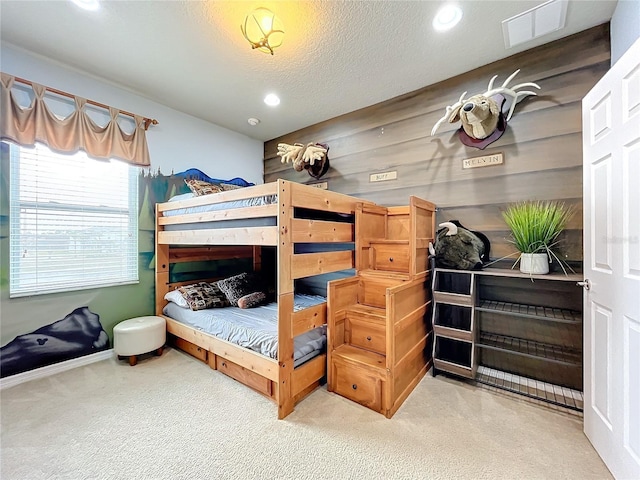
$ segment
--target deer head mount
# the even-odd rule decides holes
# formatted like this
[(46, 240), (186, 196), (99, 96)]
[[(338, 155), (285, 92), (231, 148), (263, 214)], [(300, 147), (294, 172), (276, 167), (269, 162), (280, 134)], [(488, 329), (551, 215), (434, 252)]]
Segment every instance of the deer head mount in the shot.
[[(511, 117), (517, 103), (527, 96), (536, 96), (535, 92), (528, 90), (516, 91), (521, 88), (528, 87), (540, 88), (537, 84), (530, 82), (522, 83), (511, 87), (507, 86), (519, 72), (519, 68), (506, 79), (502, 86), (494, 88), (494, 83), (498, 75), (492, 77), (485, 92), (466, 98), (467, 92), (462, 93), (458, 101), (454, 104), (446, 107), (446, 112), (436, 123), (431, 132), (432, 137), (444, 121), (451, 123), (460, 121), (462, 126), (461, 138), (465, 144), (482, 148), (499, 138)], [(511, 98), (511, 104), (505, 119), (502, 109), (506, 97)], [(470, 142), (465, 142), (462, 133), (469, 137)], [(493, 135), (500, 129), (499, 135), (495, 135)]]
[(297, 171), (307, 170), (311, 177), (318, 178), (325, 174), (329, 167), (329, 161), (327, 154), (329, 148), (327, 144), (313, 143), (308, 143), (306, 146), (299, 143), (291, 144), (279, 143), (277, 155), (281, 157), (281, 163), (292, 163), (293, 168)]

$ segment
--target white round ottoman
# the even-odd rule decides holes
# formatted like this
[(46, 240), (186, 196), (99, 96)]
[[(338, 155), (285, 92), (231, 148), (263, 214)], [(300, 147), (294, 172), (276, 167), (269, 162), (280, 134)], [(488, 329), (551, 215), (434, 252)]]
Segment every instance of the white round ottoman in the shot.
[(164, 318), (157, 316), (142, 316), (123, 321), (116, 325), (113, 330), (114, 336), (114, 349), (119, 358), (128, 357), (130, 366), (137, 364), (137, 356), (146, 353), (154, 351), (158, 355), (162, 355), (162, 349), (166, 341), (166, 323)]

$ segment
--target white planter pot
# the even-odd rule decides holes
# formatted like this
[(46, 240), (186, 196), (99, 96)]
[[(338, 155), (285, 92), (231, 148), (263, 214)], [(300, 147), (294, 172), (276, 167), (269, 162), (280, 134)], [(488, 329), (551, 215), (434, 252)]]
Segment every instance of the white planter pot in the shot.
[(536, 254), (521, 253), (520, 260), (520, 271), (524, 273), (531, 274), (545, 274), (549, 273), (549, 266), (548, 257), (546, 253), (534, 253)]

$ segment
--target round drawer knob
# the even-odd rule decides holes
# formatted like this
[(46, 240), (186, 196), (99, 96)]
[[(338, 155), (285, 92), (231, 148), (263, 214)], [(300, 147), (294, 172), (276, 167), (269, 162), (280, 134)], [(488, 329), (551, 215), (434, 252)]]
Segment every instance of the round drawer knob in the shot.
[(352, 387), (353, 390), (357, 390), (357, 385), (355, 384), (353, 384)]
[(222, 362), (222, 366), (225, 367), (226, 367), (226, 363), (224, 362)]
[(371, 341), (371, 336), (368, 336), (366, 337), (367, 341)]
[(391, 262), (393, 262), (393, 257), (390, 257), (389, 260)]

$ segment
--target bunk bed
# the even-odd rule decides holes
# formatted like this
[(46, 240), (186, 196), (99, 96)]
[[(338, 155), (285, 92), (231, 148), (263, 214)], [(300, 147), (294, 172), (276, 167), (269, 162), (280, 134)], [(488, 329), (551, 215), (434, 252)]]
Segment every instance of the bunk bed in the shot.
[[(300, 354), (294, 365), (294, 338), (311, 333), (312, 342), (318, 338), (312, 333), (325, 325), (327, 308), (325, 298), (298, 298), (294, 288), (298, 280), (354, 268), (354, 215), (357, 203), (372, 204), (354, 197), (285, 180), (156, 204), (156, 314), (166, 319), (168, 333), (176, 346), (271, 399), (278, 404), (278, 418), (283, 418), (293, 411), (294, 405), (315, 389), (324, 380), (326, 373), (326, 350), (305, 361), (305, 351)], [(275, 247), (276, 304), (266, 308), (275, 309), (277, 342), (271, 345), (274, 358), (219, 337), (191, 324), (172, 317), (165, 295), (179, 286), (195, 282), (174, 282), (170, 277), (170, 268), (173, 264), (206, 260), (243, 259), (251, 264), (254, 272), (262, 269), (262, 247)], [(317, 251), (301, 248), (310, 244), (325, 247)], [(241, 314), (251, 314), (253, 309), (246, 309)], [(215, 314), (225, 316), (224, 308)], [(213, 281), (215, 277), (201, 280)]]

